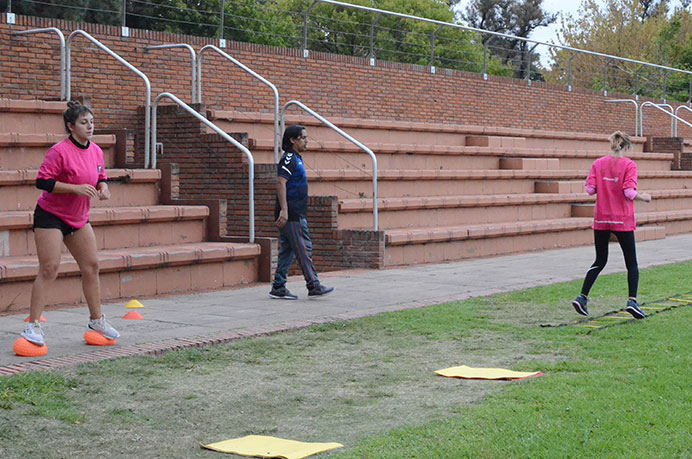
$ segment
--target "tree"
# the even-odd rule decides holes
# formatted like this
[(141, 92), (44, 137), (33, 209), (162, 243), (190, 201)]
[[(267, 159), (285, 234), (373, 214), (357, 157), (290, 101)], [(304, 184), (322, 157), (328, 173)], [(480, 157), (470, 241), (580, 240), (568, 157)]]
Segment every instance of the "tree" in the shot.
[[(592, 51), (670, 67), (679, 67), (686, 65), (677, 57), (684, 53), (684, 47), (692, 33), (692, 23), (689, 12), (679, 7), (670, 18), (664, 14), (652, 14), (654, 10), (667, 11), (667, 1), (647, 2), (643, 0), (606, 0), (602, 6), (595, 0), (583, 0), (577, 16), (568, 15), (564, 17), (559, 35), (561, 44), (574, 48)], [(609, 63), (603, 58), (559, 50), (550, 52), (555, 64), (545, 78), (552, 83), (567, 83), (567, 77), (571, 75), (570, 84), (585, 87), (660, 97), (666, 97), (672, 93), (685, 91), (689, 77), (662, 69), (614, 60)], [(603, 82), (604, 72), (608, 80)]]
[[(431, 44), (434, 37), (435, 47), (435, 65), (477, 72), (481, 70), (483, 49), (475, 40), (475, 34), (452, 27), (439, 27), (434, 24), (386, 15), (379, 15), (369, 12), (317, 3), (312, 9), (308, 17), (308, 47), (312, 50), (366, 57), (375, 57), (379, 59), (425, 65), (430, 64)], [(353, 0), (351, 3), (455, 24), (454, 14), (448, 7), (449, 2), (434, 0)], [(304, 11), (313, 3), (309, 0), (279, 0), (283, 10)], [(488, 66), (488, 71), (495, 74), (505, 74), (506, 70), (499, 62), (492, 60)]]
[[(473, 27), (523, 38), (528, 38), (536, 28), (550, 25), (557, 20), (557, 15), (548, 13), (543, 7), (543, 0), (473, 0), (462, 15), (462, 19), (468, 24)], [(485, 45), (492, 45), (491, 52), (502, 59), (503, 64), (512, 63), (515, 78), (525, 78), (537, 61), (538, 56), (532, 54), (532, 46), (529, 42), (516, 38), (508, 38), (484, 34), (481, 41)], [(535, 78), (541, 78), (539, 74), (535, 74)]]
[[(120, 22), (120, 14), (122, 6), (122, 0), (72, 0), (68, 3), (60, 0), (43, 0), (40, 2), (28, 2), (19, 0), (15, 0), (11, 2), (12, 12), (17, 14), (56, 18), (75, 21), (91, 22), (110, 25), (114, 25)], [(0, 7), (0, 11), (7, 9)]]
[(668, 0), (639, 0), (641, 7), (641, 11), (640, 18), (642, 22), (643, 22), (650, 18), (657, 17), (662, 15), (665, 16), (668, 12)]

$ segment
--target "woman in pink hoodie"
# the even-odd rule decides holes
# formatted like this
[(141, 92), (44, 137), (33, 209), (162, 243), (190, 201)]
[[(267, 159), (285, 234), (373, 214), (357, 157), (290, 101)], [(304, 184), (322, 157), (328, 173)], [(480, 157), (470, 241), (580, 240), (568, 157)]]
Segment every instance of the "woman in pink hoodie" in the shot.
[(611, 154), (598, 159), (593, 163), (586, 181), (585, 189), (589, 195), (597, 194), (593, 223), (596, 259), (586, 274), (580, 295), (571, 302), (575, 310), (581, 315), (588, 316), (587, 304), (588, 294), (596, 279), (607, 263), (608, 255), (608, 248), (611, 232), (615, 235), (623, 252), (627, 269), (629, 296), (625, 310), (638, 319), (644, 318), (645, 314), (640, 308), (636, 298), (639, 278), (634, 232), (636, 226), (633, 201), (638, 200), (647, 202), (651, 201), (651, 194), (637, 192), (637, 168), (635, 163), (624, 155), (631, 147), (631, 141), (627, 134), (617, 131), (610, 136)]

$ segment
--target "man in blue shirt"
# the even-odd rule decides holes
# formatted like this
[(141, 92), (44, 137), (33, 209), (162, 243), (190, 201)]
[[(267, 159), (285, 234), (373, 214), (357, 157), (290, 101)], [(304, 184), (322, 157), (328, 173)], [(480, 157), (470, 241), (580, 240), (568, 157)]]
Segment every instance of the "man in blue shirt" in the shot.
[(306, 149), (307, 143), (307, 133), (305, 127), (298, 125), (292, 125), (285, 129), (282, 141), (282, 148), (284, 152), (277, 166), (277, 196), (275, 208), (276, 225), (279, 229), (280, 237), (280, 246), (277, 269), (275, 273), (272, 289), (269, 294), (270, 298), (296, 300), (298, 297), (290, 292), (285, 286), (290, 265), (296, 257), (305, 279), (309, 297), (323, 296), (333, 291), (334, 287), (326, 287), (320, 283), (312, 259), (312, 245), (309, 234), (306, 216), (307, 212), (308, 186), (306, 174), (300, 153)]

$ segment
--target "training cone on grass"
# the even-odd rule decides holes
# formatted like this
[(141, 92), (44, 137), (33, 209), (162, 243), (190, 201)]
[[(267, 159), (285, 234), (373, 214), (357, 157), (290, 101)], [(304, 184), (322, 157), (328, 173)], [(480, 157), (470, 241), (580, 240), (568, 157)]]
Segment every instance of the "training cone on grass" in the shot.
[[(42, 315), (41, 314), (39, 321), (40, 322), (45, 322), (48, 320)], [(29, 322), (30, 320), (30, 316), (27, 316), (24, 321), (25, 322)]]
[(40, 346), (36, 344), (30, 342), (23, 337), (21, 337), (14, 341), (13, 350), (16, 355), (26, 357), (33, 357), (46, 355), (47, 351), (47, 345)]
[(136, 308), (140, 308), (145, 307), (137, 300), (130, 300), (125, 306), (125, 308), (129, 308), (132, 309)]
[(143, 316), (138, 312), (134, 310), (131, 310), (122, 317), (122, 319), (132, 320), (136, 320), (143, 319)]
[(89, 345), (99, 346), (103, 346), (114, 345), (118, 339), (109, 339), (97, 332), (91, 330), (87, 330), (84, 334), (84, 338), (85, 342)]

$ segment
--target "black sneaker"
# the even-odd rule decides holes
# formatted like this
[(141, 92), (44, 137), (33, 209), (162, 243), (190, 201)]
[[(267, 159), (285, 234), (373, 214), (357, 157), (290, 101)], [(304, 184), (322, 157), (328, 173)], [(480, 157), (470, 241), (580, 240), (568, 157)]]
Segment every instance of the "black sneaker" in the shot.
[(582, 295), (577, 296), (572, 302), (572, 304), (576, 312), (580, 314), (580, 315), (587, 316), (589, 315), (587, 308), (587, 298)]
[(642, 319), (646, 317), (645, 313), (641, 310), (639, 305), (637, 301), (633, 299), (628, 299), (627, 304), (625, 311), (629, 313), (636, 319)]
[(308, 291), (308, 295), (309, 297), (318, 296), (324, 296), (330, 293), (334, 290), (334, 287), (326, 287), (322, 284), (318, 284)]
[(285, 286), (282, 286), (277, 288), (273, 287), (269, 294), (270, 297), (275, 299), (296, 300), (298, 299), (297, 295), (292, 294)]

